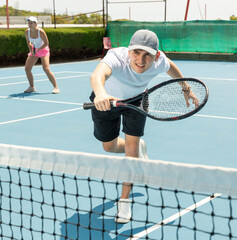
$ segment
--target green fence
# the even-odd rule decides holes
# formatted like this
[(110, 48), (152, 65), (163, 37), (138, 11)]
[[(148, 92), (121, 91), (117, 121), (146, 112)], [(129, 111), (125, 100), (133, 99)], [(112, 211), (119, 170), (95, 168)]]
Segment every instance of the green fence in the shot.
[(168, 22), (127, 22), (119, 21), (109, 22), (107, 29), (106, 35), (111, 38), (111, 42), (119, 42), (119, 46), (128, 46), (130, 38), (137, 29), (148, 29), (154, 31), (158, 35), (160, 44), (160, 49), (169, 52), (187, 52), (210, 53), (237, 53), (237, 21), (227, 21), (217, 20), (215, 21), (202, 21)]

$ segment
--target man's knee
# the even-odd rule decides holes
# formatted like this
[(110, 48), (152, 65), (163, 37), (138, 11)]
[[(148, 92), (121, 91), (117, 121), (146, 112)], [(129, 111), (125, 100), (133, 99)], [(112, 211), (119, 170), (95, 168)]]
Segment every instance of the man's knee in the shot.
[(103, 149), (107, 152), (114, 152), (114, 148), (113, 144), (109, 143), (103, 143)]
[(102, 143), (103, 145), (104, 150), (107, 152), (120, 153), (124, 153), (125, 151), (125, 150), (124, 146), (125, 142), (123, 138), (118, 137), (113, 140), (108, 142), (104, 142)]

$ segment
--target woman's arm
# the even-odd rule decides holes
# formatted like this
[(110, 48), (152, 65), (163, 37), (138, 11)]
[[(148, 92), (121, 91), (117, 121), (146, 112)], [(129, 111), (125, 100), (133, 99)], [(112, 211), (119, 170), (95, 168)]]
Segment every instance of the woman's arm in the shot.
[(47, 35), (43, 29), (40, 29), (40, 36), (44, 43), (45, 44), (41, 46), (37, 51), (38, 51), (44, 48), (49, 45), (49, 43)]
[(28, 48), (29, 48), (29, 51), (33, 53), (33, 46), (31, 42), (29, 40), (28, 35), (28, 31), (31, 31), (27, 29), (25, 32), (25, 36)]

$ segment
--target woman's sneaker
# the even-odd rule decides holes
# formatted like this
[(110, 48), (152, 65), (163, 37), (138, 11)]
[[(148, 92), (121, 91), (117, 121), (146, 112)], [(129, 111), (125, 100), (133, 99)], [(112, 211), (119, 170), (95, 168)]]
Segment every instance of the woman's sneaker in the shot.
[(52, 94), (59, 94), (60, 93), (60, 89), (59, 88), (55, 88), (52, 90)]
[(36, 92), (36, 88), (34, 87), (29, 87), (23, 92), (26, 93)]

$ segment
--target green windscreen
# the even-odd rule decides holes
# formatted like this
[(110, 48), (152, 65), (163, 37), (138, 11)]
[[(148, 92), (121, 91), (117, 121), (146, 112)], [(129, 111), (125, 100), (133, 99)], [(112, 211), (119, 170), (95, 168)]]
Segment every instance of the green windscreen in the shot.
[(161, 50), (175, 52), (198, 52), (221, 53), (237, 53), (237, 21), (227, 21), (218, 20), (214, 21), (191, 21), (169, 22), (143, 22), (117, 21), (109, 22), (107, 29), (107, 36), (110, 37), (112, 42), (118, 42), (120, 46), (128, 47), (130, 39), (134, 32), (140, 29), (148, 29), (155, 32), (158, 36)]

